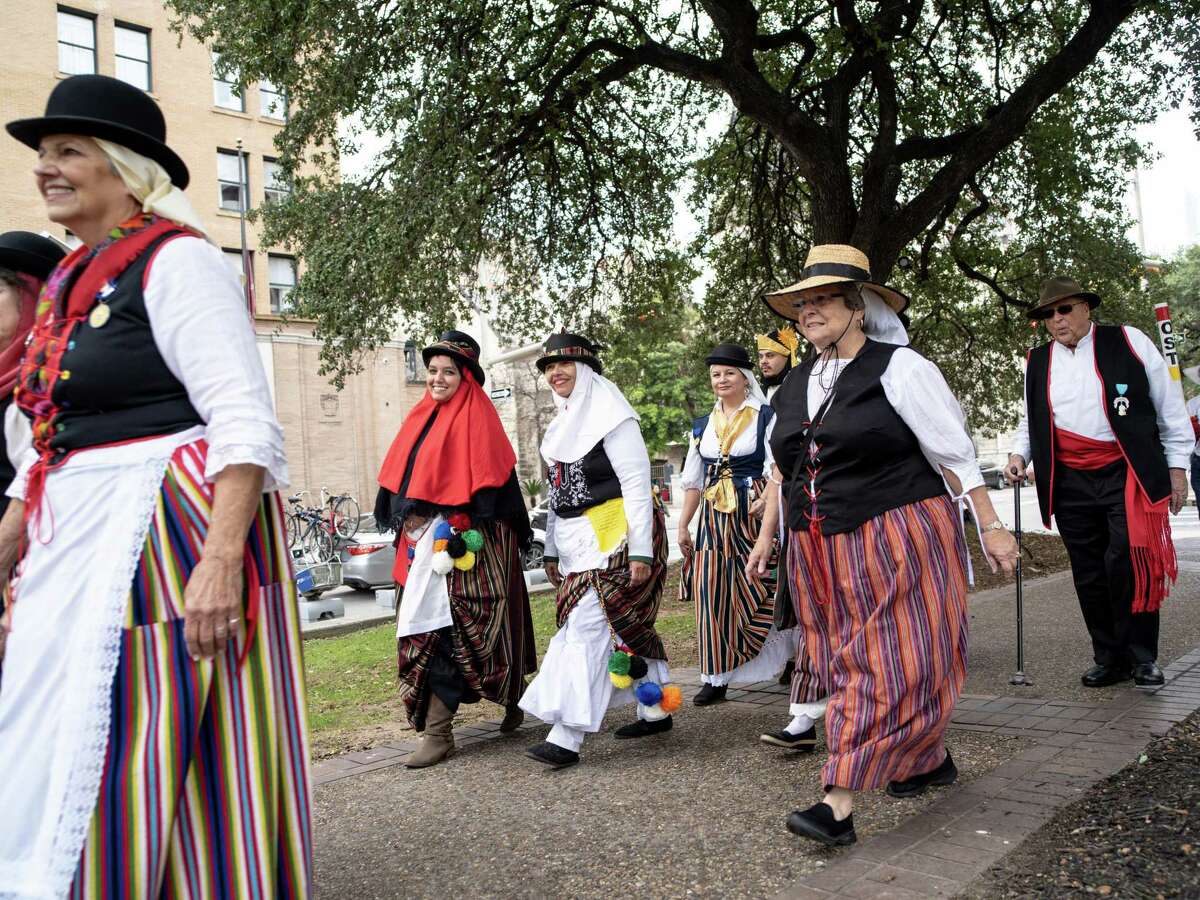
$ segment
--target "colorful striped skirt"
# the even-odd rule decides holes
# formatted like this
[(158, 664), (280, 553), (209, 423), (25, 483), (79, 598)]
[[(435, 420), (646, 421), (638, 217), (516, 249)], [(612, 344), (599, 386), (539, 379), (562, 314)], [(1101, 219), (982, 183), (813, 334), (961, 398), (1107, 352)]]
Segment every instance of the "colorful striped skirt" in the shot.
[[(454, 570), (447, 578), (452, 624), (448, 629), (450, 646), (445, 649), (472, 692), (492, 702), (506, 706), (515, 705), (525, 688), (525, 676), (537, 670), (537, 656), (531, 611), (518, 542), (512, 529), (504, 523), (479, 523), (484, 535), (484, 545), (477, 555), (475, 567), (467, 571)], [(436, 631), (403, 636), (397, 642), (399, 689), (410, 723), (419, 731), (423, 730), (428, 700), (428, 684), (432, 663), (444, 638)]]
[(943, 736), (965, 679), (967, 656), (966, 550), (957, 509), (947, 495), (886, 511), (851, 532), (813, 539), (807, 531), (790, 532), (789, 573), (810, 661), (830, 694), (825, 719), (829, 757), (823, 769), (824, 784), (861, 791), (935, 769), (944, 760)]
[[(74, 645), (86, 666), (43, 669), (52, 680), (56, 703), (69, 708), (81, 697), (78, 712), (69, 710), (51, 731), (41, 731), (22, 718), (22, 707), (37, 700), (36, 670), (6, 657), (5, 707), (50, 759), (44, 798), (4, 813), (31, 829), (20, 838), (46, 868), (19, 873), (22, 885), (0, 885), (0, 896), (53, 896), (121, 898), (172, 897), (306, 897), (310, 895), (312, 844), (306, 713), (298, 609), (280, 501), (276, 494), (264, 495), (248, 535), (245, 553), (246, 592), (239, 635), (214, 660), (192, 660), (184, 640), (185, 587), (201, 556), (210, 519), (214, 488), (203, 479), (207, 444), (153, 439), (145, 450), (168, 455), (137, 460), (137, 448), (100, 449), (81, 454), (70, 470), (49, 475), (46, 494), (57, 516), (53, 538), (28, 558), (14, 608), (28, 617), (14, 634), (48, 652)], [(53, 552), (82, 554), (79, 567), (68, 572), (46, 571), (39, 560), (51, 558)], [(35, 625), (38, 611), (61, 617), (55, 629), (64, 643)], [(95, 513), (110, 528), (80, 532), (72, 523)], [(97, 712), (104, 716), (102, 728), (75, 729), (75, 721)], [(112, 637), (95, 651), (90, 635), (111, 628)], [(86, 621), (86, 634), (60, 635), (76, 619)], [(122, 577), (127, 587), (108, 601), (106, 591)], [(74, 507), (67, 493), (94, 490)], [(105, 496), (115, 500), (112, 509), (95, 509)]]
[[(747, 559), (757, 539), (761, 520), (751, 514), (745, 495), (740, 493), (738, 508), (732, 513), (719, 513), (707, 499), (702, 499), (694, 555), (683, 566), (680, 589), (681, 600), (694, 602), (698, 637), (700, 671), (706, 674), (728, 673), (753, 660), (762, 652), (773, 626), (776, 580), (774, 573), (761, 580), (748, 579), (745, 569)], [(755, 493), (761, 493), (766, 479), (755, 481)], [(781, 669), (792, 651), (789, 646), (782, 655)]]

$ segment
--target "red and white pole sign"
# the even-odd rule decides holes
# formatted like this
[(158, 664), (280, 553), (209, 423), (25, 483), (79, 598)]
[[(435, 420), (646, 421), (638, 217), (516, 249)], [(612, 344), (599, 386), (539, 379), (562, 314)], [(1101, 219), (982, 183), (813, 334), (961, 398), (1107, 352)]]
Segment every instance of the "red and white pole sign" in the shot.
[(1176, 337), (1174, 333), (1168, 303), (1163, 302), (1155, 305), (1155, 314), (1161, 348), (1172, 378), (1182, 389), (1181, 378), (1181, 373), (1176, 345)]

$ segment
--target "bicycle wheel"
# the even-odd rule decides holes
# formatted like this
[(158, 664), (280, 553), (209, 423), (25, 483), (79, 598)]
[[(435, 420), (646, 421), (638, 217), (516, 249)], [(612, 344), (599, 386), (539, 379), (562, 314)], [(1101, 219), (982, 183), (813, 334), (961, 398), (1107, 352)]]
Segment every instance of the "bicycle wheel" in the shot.
[(302, 524), (300, 518), (293, 513), (287, 513), (285, 518), (286, 526), (287, 545), (289, 549), (294, 549), (300, 544), (302, 531)]
[(333, 541), (331, 536), (324, 528), (323, 523), (316, 521), (309, 521), (303, 537), (303, 553), (315, 564), (326, 562), (333, 556)]
[(356, 500), (348, 495), (342, 495), (334, 501), (332, 507), (334, 528), (340, 537), (347, 540), (353, 538), (359, 529), (360, 509)]

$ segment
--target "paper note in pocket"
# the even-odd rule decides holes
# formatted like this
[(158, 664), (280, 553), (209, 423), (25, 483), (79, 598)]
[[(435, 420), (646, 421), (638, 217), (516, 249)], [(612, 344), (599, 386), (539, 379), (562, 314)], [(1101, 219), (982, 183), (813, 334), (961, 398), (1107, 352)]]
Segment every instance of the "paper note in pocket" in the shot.
[(626, 536), (627, 527), (622, 496), (590, 508), (585, 512), (596, 534), (600, 551), (604, 553), (611, 553)]

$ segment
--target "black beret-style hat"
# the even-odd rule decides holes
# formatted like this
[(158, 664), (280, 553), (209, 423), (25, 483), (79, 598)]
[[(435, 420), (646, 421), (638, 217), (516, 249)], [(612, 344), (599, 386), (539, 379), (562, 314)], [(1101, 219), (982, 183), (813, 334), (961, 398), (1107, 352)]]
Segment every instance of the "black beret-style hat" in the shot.
[(35, 277), (40, 281), (44, 281), (67, 252), (56, 242), (40, 235), (24, 231), (11, 231), (0, 235), (0, 267)]
[(583, 336), (568, 333), (564, 331), (550, 335), (543, 344), (543, 354), (535, 363), (542, 373), (550, 363), (558, 361), (581, 362), (586, 363), (599, 374), (603, 373), (602, 363), (598, 356), (601, 347)]
[(717, 345), (705, 359), (706, 365), (726, 365), (741, 369), (753, 369), (753, 364), (746, 349), (735, 343), (724, 342)]
[(479, 344), (468, 334), (454, 329), (443, 333), (438, 341), (422, 349), (422, 357), (426, 367), (434, 356), (443, 355), (451, 358), (471, 372), (481, 387), (485, 382), (485, 374), (479, 362), (481, 351)]

